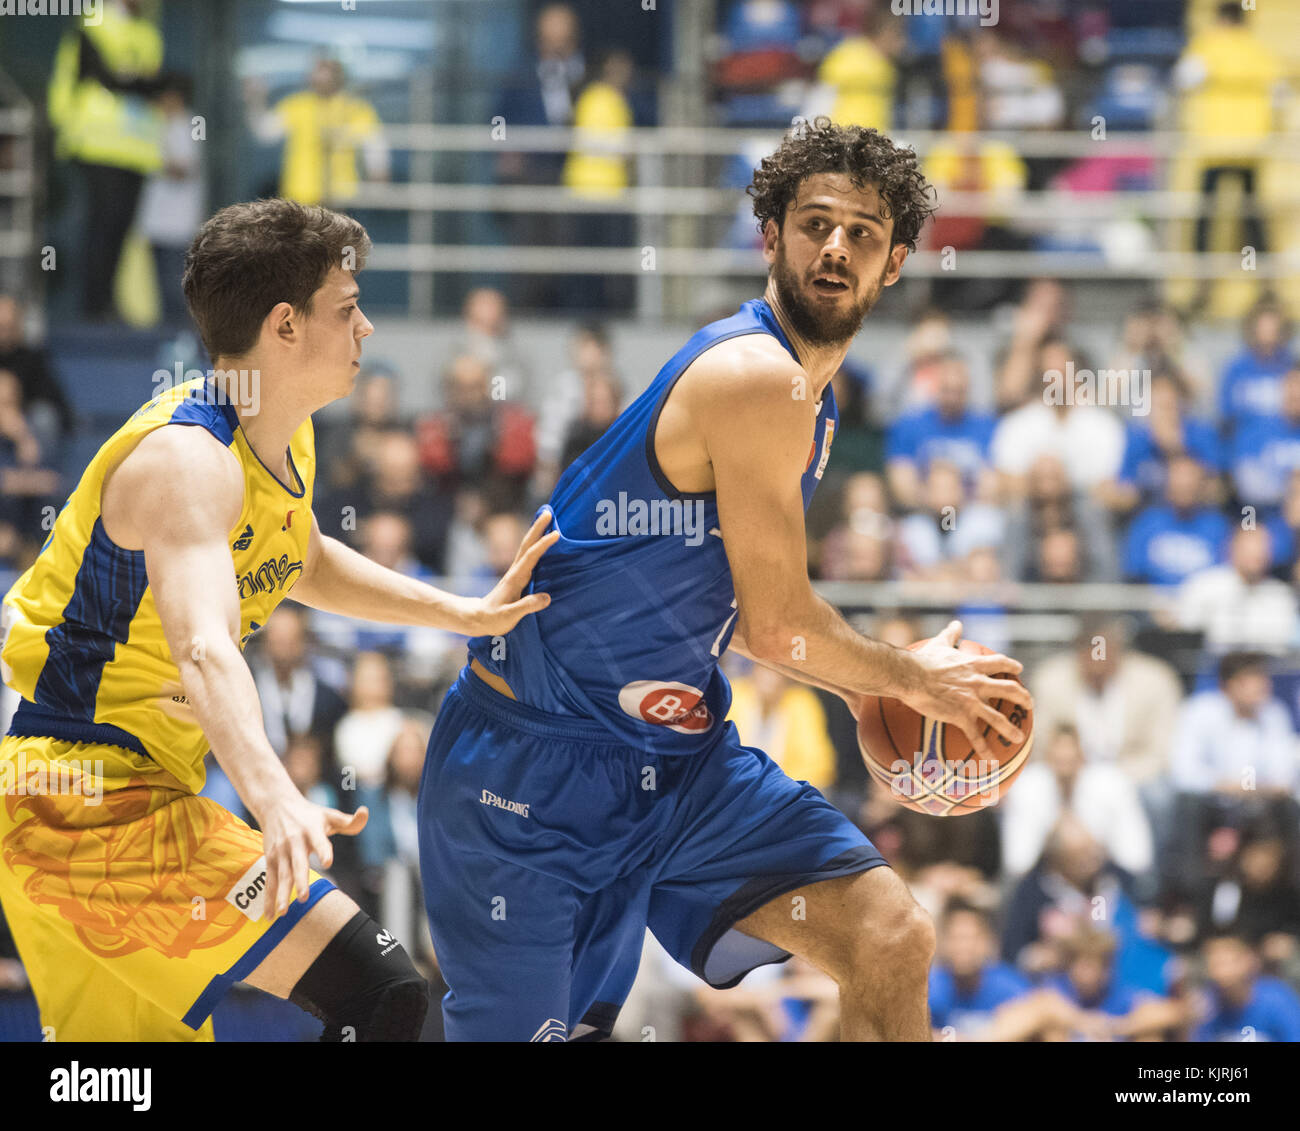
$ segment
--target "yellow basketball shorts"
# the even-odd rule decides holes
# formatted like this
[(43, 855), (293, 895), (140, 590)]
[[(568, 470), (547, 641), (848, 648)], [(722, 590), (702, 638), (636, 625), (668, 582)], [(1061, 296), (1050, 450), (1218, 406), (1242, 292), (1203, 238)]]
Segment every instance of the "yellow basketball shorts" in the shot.
[(191, 793), (148, 758), (118, 747), (45, 738), (6, 736), (0, 743), (0, 902), (37, 1000), (46, 1040), (212, 1040), (211, 1012), (231, 985), (249, 975), (333, 884), (312, 871), (308, 902), (295, 901), (274, 923), (264, 920), (266, 869), (261, 834), (212, 800)]

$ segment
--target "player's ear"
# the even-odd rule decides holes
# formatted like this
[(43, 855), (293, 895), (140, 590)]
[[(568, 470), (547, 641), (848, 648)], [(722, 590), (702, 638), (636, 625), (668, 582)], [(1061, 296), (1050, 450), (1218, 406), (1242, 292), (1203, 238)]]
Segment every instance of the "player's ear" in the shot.
[(776, 247), (780, 237), (780, 228), (775, 218), (770, 218), (765, 222), (762, 233), (764, 242), (763, 251), (764, 260), (769, 265), (774, 263), (776, 256)]
[(894, 246), (890, 251), (889, 262), (881, 284), (885, 286), (891, 286), (898, 280), (903, 263), (907, 256), (908, 250), (906, 246), (900, 243)]
[(267, 316), (264, 326), (269, 329), (276, 340), (286, 344), (292, 340), (297, 330), (298, 314), (288, 302), (282, 302), (275, 305)]

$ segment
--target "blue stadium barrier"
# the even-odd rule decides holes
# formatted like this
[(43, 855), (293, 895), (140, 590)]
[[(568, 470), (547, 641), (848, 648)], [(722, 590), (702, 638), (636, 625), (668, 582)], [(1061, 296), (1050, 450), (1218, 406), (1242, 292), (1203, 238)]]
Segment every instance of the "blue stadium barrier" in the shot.
[(1185, 38), (1182, 30), (1171, 28), (1147, 27), (1131, 28), (1113, 28), (1107, 33), (1106, 42), (1109, 60), (1113, 62), (1125, 60), (1147, 60), (1171, 62), (1179, 56), (1184, 46)]
[(41, 1029), (38, 1009), (34, 996), (29, 992), (0, 991), (0, 1043), (25, 1042), (36, 1042), (41, 1040)]

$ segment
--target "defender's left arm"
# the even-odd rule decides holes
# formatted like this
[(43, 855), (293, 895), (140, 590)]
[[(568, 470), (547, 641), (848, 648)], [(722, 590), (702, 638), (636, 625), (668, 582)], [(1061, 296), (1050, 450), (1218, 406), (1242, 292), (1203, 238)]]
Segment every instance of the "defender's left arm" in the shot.
[(539, 559), (559, 537), (558, 532), (542, 535), (551, 518), (546, 513), (538, 518), (522, 541), (513, 564), (485, 598), (471, 598), (449, 593), (380, 565), (335, 539), (321, 534), (313, 514), (307, 559), (302, 573), (290, 592), (292, 599), (320, 610), (375, 622), (439, 628), (470, 636), (506, 634), (525, 616), (538, 612), (551, 602), (548, 593), (521, 596)]

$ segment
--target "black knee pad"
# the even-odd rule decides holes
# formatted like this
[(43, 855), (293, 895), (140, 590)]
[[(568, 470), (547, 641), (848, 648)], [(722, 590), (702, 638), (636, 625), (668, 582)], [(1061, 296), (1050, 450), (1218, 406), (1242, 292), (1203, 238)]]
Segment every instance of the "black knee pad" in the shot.
[(322, 1042), (364, 1041), (418, 1041), (429, 1003), (428, 987), (397, 940), (361, 910), (337, 933), (296, 984), (288, 999), (325, 1022)]

